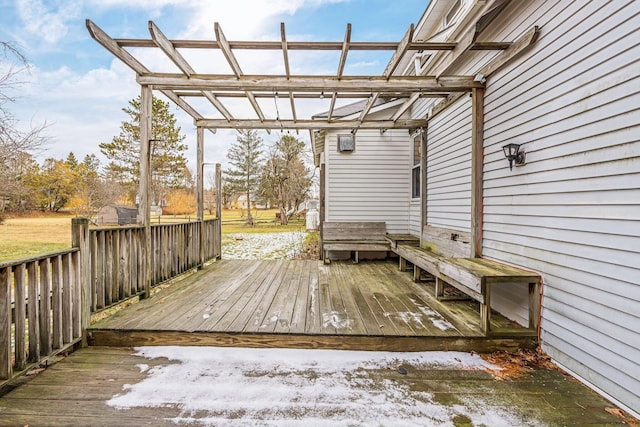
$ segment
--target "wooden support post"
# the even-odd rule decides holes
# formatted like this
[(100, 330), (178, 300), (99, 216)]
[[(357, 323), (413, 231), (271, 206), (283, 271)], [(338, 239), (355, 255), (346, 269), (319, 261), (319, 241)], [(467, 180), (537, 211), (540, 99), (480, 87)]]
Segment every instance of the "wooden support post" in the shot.
[(473, 88), (472, 93), (472, 167), (471, 177), (472, 181), (471, 202), (472, 206), (471, 219), (471, 240), (470, 245), (471, 253), (471, 257), (482, 257), (482, 235), (483, 213), (483, 181), (484, 145), (483, 135), (484, 125), (484, 88)]
[(89, 222), (88, 218), (72, 218), (72, 246), (79, 249), (79, 259), (77, 267), (80, 273), (75, 277), (79, 277), (79, 283), (75, 283), (80, 289), (80, 324), (83, 348), (87, 346), (87, 332), (90, 322), (93, 287), (92, 288), (90, 249)]
[(205, 261), (205, 252), (204, 247), (205, 243), (204, 234), (204, 165), (204, 129), (201, 127), (197, 127), (197, 174), (196, 181), (197, 192), (196, 196), (197, 208), (197, 221), (199, 222), (198, 245), (199, 250), (198, 255), (198, 269), (202, 269)]
[(428, 183), (427, 176), (427, 131), (428, 121), (426, 126), (423, 128), (421, 133), (420, 160), (420, 171), (421, 175), (420, 180), (420, 213), (421, 217), (420, 234), (420, 247), (423, 247), (423, 232), (424, 228), (427, 224), (428, 220), (427, 195), (427, 187)]
[(216, 249), (217, 259), (222, 259), (221, 244), (221, 224), (222, 202), (222, 177), (221, 164), (217, 163), (215, 166), (216, 182), (216, 217), (219, 221), (217, 231), (218, 235), (215, 236), (217, 248)]
[(320, 258), (324, 260), (326, 256), (323, 246), (323, 226), (325, 219), (325, 191), (326, 185), (325, 166), (321, 155), (320, 173), (319, 204), (319, 250)]
[(399, 270), (402, 272), (406, 271), (407, 267), (407, 262), (405, 258), (401, 257), (399, 257)]
[(13, 373), (12, 365), (11, 340), (11, 325), (12, 327), (11, 314), (12, 310), (11, 303), (11, 267), (5, 267), (0, 269), (0, 354), (0, 379), (5, 380), (10, 379)]
[(144, 227), (142, 251), (139, 267), (142, 271), (143, 293), (140, 298), (145, 298), (150, 296), (152, 276), (151, 275), (151, 260), (153, 255), (151, 251), (150, 201), (151, 179), (151, 161), (150, 157), (151, 153), (152, 127), (152, 90), (150, 86), (142, 84), (141, 89), (140, 128), (140, 177), (138, 222)]

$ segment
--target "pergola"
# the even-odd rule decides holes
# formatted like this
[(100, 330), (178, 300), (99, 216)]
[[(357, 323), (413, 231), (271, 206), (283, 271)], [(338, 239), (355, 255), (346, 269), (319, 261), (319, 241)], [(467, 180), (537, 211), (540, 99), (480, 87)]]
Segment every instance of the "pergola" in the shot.
[[(222, 129), (307, 130), (320, 136), (328, 130), (347, 130), (355, 133), (359, 129), (417, 129), (426, 126), (428, 117), (407, 120), (405, 113), (422, 97), (444, 98), (432, 115), (464, 93), (473, 93), (473, 193), (475, 198), (481, 197), (482, 151), (482, 110), (485, 78), (533, 43), (539, 31), (534, 27), (513, 42), (498, 42), (478, 41), (479, 36), (510, 0), (495, 0), (488, 3), (485, 14), (456, 42), (433, 42), (426, 40), (416, 40), (412, 24), (400, 42), (360, 42), (351, 40), (351, 24), (347, 25), (344, 40), (336, 42), (287, 41), (284, 22), (280, 27), (280, 41), (228, 41), (218, 23), (213, 23), (214, 38), (210, 40), (169, 40), (154, 22), (148, 21), (150, 39), (119, 39), (111, 37), (90, 20), (86, 21), (87, 28), (94, 39), (133, 70), (141, 87), (140, 152), (140, 221), (149, 228), (150, 158), (152, 90), (159, 91), (193, 118), (197, 133), (197, 198), (198, 220), (203, 219), (203, 193), (204, 129)], [(291, 72), (289, 54), (293, 51), (340, 51), (336, 73), (332, 75), (296, 75)], [(239, 50), (268, 50), (281, 52), (285, 71), (284, 75), (245, 75), (235, 53)], [(348, 54), (355, 51), (393, 51), (392, 57), (382, 75), (353, 76), (344, 74)], [(198, 49), (206, 56), (213, 50), (221, 51), (228, 64), (227, 71), (213, 74), (198, 73), (181, 53), (181, 49)], [(150, 70), (126, 48), (143, 48), (158, 49), (175, 64), (178, 72), (169, 73)], [(406, 65), (416, 53), (445, 51), (446, 55), (430, 75), (405, 75)], [(484, 68), (471, 75), (451, 75), (452, 71), (469, 51), (500, 51)], [(292, 118), (267, 117), (258, 102), (259, 98), (288, 98)], [(329, 111), (320, 116), (300, 117), (296, 109), (297, 102), (305, 99), (330, 97)], [(333, 114), (338, 99), (361, 101), (363, 106), (356, 118), (344, 118)], [(246, 98), (254, 110), (245, 117), (234, 117), (224, 103), (233, 98)], [(389, 117), (373, 119), (368, 113), (381, 101), (397, 101)], [(207, 99), (217, 112), (216, 117), (206, 117), (189, 102), (194, 97)], [(472, 223), (479, 222), (480, 212), (475, 212)]]

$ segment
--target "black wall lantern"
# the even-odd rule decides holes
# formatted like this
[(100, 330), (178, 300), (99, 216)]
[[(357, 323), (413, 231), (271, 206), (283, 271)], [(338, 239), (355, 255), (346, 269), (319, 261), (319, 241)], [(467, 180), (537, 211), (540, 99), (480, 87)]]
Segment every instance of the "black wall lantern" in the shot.
[(508, 159), (509, 163), (510, 170), (512, 170), (514, 161), (516, 165), (523, 165), (525, 162), (525, 153), (522, 151), (520, 151), (520, 144), (510, 143), (502, 147), (505, 157)]

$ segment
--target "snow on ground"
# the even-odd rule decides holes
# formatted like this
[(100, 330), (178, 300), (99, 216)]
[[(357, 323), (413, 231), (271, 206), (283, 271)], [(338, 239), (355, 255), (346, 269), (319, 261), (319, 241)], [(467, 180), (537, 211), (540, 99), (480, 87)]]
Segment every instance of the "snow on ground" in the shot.
[[(472, 354), (457, 352), (434, 352), (406, 353), (323, 350), (221, 348), (212, 347), (143, 347), (137, 349), (137, 355), (150, 359), (167, 358), (168, 362), (150, 368), (144, 363), (139, 368), (149, 376), (138, 383), (125, 385), (123, 392), (110, 399), (107, 404), (121, 409), (141, 407), (176, 407), (181, 415), (171, 420), (177, 424), (252, 426), (274, 425), (281, 426), (359, 426), (363, 425), (404, 426), (453, 426), (455, 419), (467, 417), (476, 425), (499, 426), (540, 425), (534, 421), (526, 420), (506, 408), (501, 408), (484, 401), (482, 394), (474, 394), (473, 401), (449, 406), (437, 403), (432, 394), (411, 389), (411, 371), (419, 369), (455, 369), (470, 370), (499, 368)], [(399, 368), (407, 369), (404, 376)]]
[(223, 242), (222, 249), (222, 257), (225, 259), (289, 259), (302, 251), (303, 244), (306, 234), (305, 232), (280, 232), (276, 233), (240, 233), (228, 234), (224, 236), (230, 239)]

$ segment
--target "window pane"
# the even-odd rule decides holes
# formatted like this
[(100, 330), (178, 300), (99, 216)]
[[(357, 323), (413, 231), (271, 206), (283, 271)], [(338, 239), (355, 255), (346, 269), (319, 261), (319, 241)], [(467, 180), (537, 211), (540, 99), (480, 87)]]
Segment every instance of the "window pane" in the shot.
[(421, 143), (422, 137), (420, 133), (419, 135), (414, 138), (413, 143), (413, 165), (415, 166), (420, 164), (421, 158)]
[(420, 166), (419, 166), (412, 168), (412, 198), (419, 198), (420, 196), (420, 183), (421, 179)]

